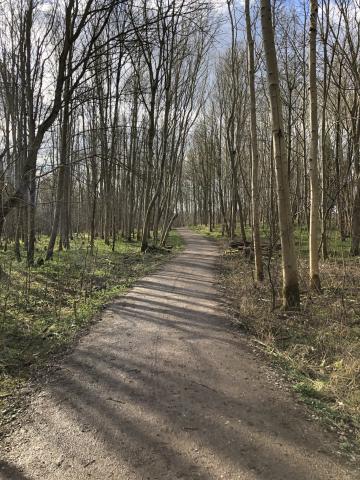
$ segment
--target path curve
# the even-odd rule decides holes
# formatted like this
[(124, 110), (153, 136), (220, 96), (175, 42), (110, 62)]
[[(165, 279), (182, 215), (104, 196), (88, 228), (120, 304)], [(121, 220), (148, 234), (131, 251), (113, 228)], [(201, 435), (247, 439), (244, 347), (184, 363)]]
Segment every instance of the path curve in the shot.
[(86, 480), (173, 480), (177, 479), (230, 480), (347, 480), (358, 478), (325, 453), (331, 449), (331, 436), (306, 420), (301, 407), (295, 405), (290, 393), (274, 384), (275, 376), (253, 352), (244, 338), (231, 330), (229, 323), (222, 312), (219, 295), (214, 285), (214, 269), (218, 249), (214, 242), (181, 228), (187, 245), (185, 251), (171, 261), (157, 273), (143, 279), (130, 292), (107, 307), (100, 322), (95, 325), (66, 359), (53, 378), (32, 401), (21, 428), (10, 436), (0, 456), (0, 479), (5, 480)]

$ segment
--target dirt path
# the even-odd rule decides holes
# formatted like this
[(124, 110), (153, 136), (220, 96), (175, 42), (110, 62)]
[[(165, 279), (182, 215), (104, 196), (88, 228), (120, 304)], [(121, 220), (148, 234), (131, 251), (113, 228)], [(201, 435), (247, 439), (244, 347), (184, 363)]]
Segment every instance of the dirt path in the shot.
[(331, 438), (304, 418), (304, 413), (295, 405), (289, 393), (274, 384), (274, 375), (252, 352), (244, 338), (233, 332), (221, 311), (218, 294), (214, 287), (214, 264), (217, 253), (216, 246), (210, 241), (186, 230), (181, 230), (187, 242), (186, 250), (157, 273), (145, 278), (126, 296), (113, 303), (105, 310), (102, 321), (96, 324), (62, 365), (51, 382), (33, 400), (21, 428), (8, 439), (0, 457), (0, 478), (5, 480), (75, 480), (79, 479), (154, 480), (197, 479), (224, 480), (342, 480), (359, 478), (356, 474), (347, 472), (325, 453), (331, 446)]

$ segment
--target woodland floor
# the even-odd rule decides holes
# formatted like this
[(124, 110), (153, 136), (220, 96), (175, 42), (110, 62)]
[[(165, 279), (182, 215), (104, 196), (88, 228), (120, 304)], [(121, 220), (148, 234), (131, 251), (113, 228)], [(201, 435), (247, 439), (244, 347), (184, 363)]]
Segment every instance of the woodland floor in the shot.
[(243, 335), (233, 328), (225, 313), (220, 292), (215, 286), (218, 249), (213, 241), (184, 229), (180, 231), (186, 242), (186, 249), (157, 273), (142, 279), (127, 295), (108, 305), (99, 321), (64, 360), (41, 391), (34, 394), (21, 424), (4, 441), (0, 451), (0, 479), (5, 480), (107, 479), (128, 480), (220, 479), (269, 480), (347, 480), (359, 478), (359, 473), (344, 464), (336, 454), (337, 446), (335, 436), (313, 423), (305, 408), (297, 403), (283, 380), (271, 369)]
[(177, 253), (182, 247), (182, 240), (175, 231), (170, 234), (168, 241), (169, 249), (154, 249), (144, 254), (140, 254), (140, 243), (134, 240), (129, 242), (119, 238), (114, 245), (106, 245), (102, 239), (95, 239), (94, 251), (90, 253), (88, 236), (84, 235), (74, 235), (70, 250), (56, 251), (51, 261), (43, 261), (49, 238), (44, 236), (37, 239), (35, 265), (29, 268), (26, 263), (26, 251), (22, 248), (20, 261), (15, 257), (13, 244), (1, 245), (0, 256), (0, 268), (3, 273), (0, 277), (0, 439), (8, 425), (17, 416), (24, 406), (24, 399), (31, 390), (30, 382), (46, 375), (54, 362), (54, 357), (62, 354), (74, 344), (74, 340), (83, 334), (94, 321), (97, 315), (108, 302), (129, 290), (137, 280), (157, 269), (164, 261), (169, 259), (169, 252)]
[[(262, 231), (264, 279), (261, 283), (254, 280), (254, 260), (250, 250), (229, 248), (229, 242), (222, 234), (220, 225), (211, 230), (204, 226), (191, 227), (196, 231), (217, 240), (221, 251), (218, 276), (219, 287), (224, 294), (234, 325), (252, 336), (252, 342), (265, 352), (268, 359), (287, 379), (297, 398), (310, 407), (314, 419), (319, 420), (329, 429), (338, 433), (340, 450), (355, 464), (359, 458), (360, 447), (360, 260), (349, 255), (349, 241), (341, 241), (337, 231), (328, 231), (328, 258), (320, 262), (322, 292), (318, 292), (308, 289), (308, 232), (304, 229), (295, 229), (295, 234), (301, 295), (301, 311), (284, 312), (281, 308), (281, 256), (277, 248), (269, 258), (268, 251), (268, 232)], [(247, 232), (250, 239), (251, 232)]]

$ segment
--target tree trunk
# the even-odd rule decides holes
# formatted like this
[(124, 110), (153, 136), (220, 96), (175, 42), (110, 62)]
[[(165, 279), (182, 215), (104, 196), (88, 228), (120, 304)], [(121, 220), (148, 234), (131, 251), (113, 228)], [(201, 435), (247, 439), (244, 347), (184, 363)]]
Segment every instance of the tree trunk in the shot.
[[(61, 213), (64, 207), (63, 207), (65, 191), (65, 174), (66, 164), (68, 161), (67, 154), (68, 150), (69, 132), (69, 119), (70, 117), (69, 102), (66, 102), (64, 106), (64, 111), (62, 120), (61, 131), (60, 160), (58, 175), (58, 180), (56, 201), (54, 217), (51, 233), (46, 255), (46, 260), (50, 260), (53, 256), (53, 253), (59, 228)], [(67, 79), (65, 86), (65, 91), (68, 92), (70, 85), (70, 79)], [(65, 205), (67, 206), (67, 201), (65, 201)]]
[(317, 0), (311, 0), (309, 43), (310, 50), (309, 57), (309, 80), (310, 102), (310, 118), (311, 140), (309, 163), (310, 185), (310, 222), (309, 245), (309, 276), (310, 288), (319, 291), (321, 290), (321, 286), (319, 272), (319, 233), (320, 229), (319, 212), (319, 197), (318, 160), (318, 130), (317, 107), (317, 87), (316, 64), (316, 47), (317, 27), (318, 5)]
[(162, 235), (161, 241), (160, 242), (160, 246), (163, 247), (164, 247), (168, 237), (170, 231), (172, 227), (173, 222), (174, 222), (178, 215), (178, 214), (176, 211), (168, 223)]
[(252, 161), (252, 175), (251, 179), (252, 183), (252, 216), (253, 238), (255, 262), (255, 277), (257, 281), (262, 281), (264, 277), (263, 272), (259, 219), (259, 202), (258, 179), (258, 168), (259, 158), (258, 151), (257, 128), (256, 108), (255, 87), (254, 47), (254, 42), (252, 36), (249, 0), (245, 0), (246, 23), (248, 48), (248, 69), (250, 96), (251, 131)]
[(278, 199), (279, 222), (282, 257), (283, 289), (283, 307), (286, 309), (298, 309), (300, 306), (300, 299), (298, 279), (297, 264), (290, 206), (290, 202), (289, 185), (287, 171), (287, 162), (282, 113), (282, 105), (280, 93), (278, 69), (274, 38), (274, 33), (272, 23), (270, 0), (261, 0), (261, 18), (263, 41), (264, 46), (270, 97), (272, 123), (273, 131), (274, 153), (276, 172)]
[(354, 256), (360, 256), (360, 120), (355, 121), (353, 118), (353, 128), (352, 126), (353, 134), (353, 148), (354, 166), (356, 182), (355, 185), (355, 191), (353, 207), (352, 212), (352, 230), (351, 247), (350, 254)]
[(351, 248), (350, 252), (352, 256), (360, 256), (360, 247), (359, 249), (360, 241), (360, 175), (357, 176), (357, 181), (355, 189), (355, 194), (352, 213), (352, 231)]
[(36, 240), (35, 231), (36, 226), (35, 224), (36, 202), (36, 168), (37, 150), (32, 150), (32, 148), (29, 152), (29, 156), (31, 157), (31, 161), (32, 167), (27, 174), (29, 183), (27, 212), (28, 214), (28, 227), (27, 250), (27, 265), (30, 266), (34, 264), (35, 244)]
[(147, 250), (150, 233), (150, 226), (152, 210), (153, 206), (155, 203), (157, 195), (154, 195), (150, 201), (150, 198), (153, 170), (154, 143), (155, 135), (155, 93), (153, 93), (153, 97), (150, 110), (149, 117), (148, 142), (147, 143), (147, 158), (148, 166), (147, 170), (146, 187), (144, 201), (145, 202), (143, 231), (142, 235), (141, 244), (141, 252), (145, 252)]

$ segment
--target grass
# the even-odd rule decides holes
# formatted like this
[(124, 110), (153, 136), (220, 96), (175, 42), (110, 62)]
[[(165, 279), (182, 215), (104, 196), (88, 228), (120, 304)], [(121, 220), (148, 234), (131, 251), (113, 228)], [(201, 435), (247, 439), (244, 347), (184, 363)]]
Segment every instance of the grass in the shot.
[[(155, 269), (169, 257), (169, 251), (164, 249), (141, 254), (139, 242), (131, 242), (117, 241), (114, 251), (101, 240), (96, 241), (94, 254), (90, 255), (87, 238), (78, 236), (73, 240), (69, 251), (57, 252), (52, 260), (36, 267), (28, 268), (25, 261), (17, 262), (10, 244), (6, 252), (0, 250), (0, 265), (3, 271), (0, 283), (0, 425), (8, 422), (13, 414), (19, 392), (27, 383), (35, 371), (47, 364), (53, 355), (62, 351), (72, 344), (77, 335), (93, 320), (95, 314), (100, 311), (105, 304), (116, 296), (124, 293), (132, 286), (136, 280)], [(168, 242), (175, 252), (182, 248), (182, 241), (176, 232), (171, 232)], [(37, 259), (43, 257), (47, 241), (47, 237), (41, 237), (37, 243)]]
[[(350, 454), (360, 449), (360, 260), (349, 256), (349, 241), (342, 243), (336, 231), (330, 233), (329, 240), (329, 259), (320, 263), (323, 294), (316, 294), (308, 289), (308, 236), (306, 230), (296, 229), (295, 234), (297, 248), (302, 307), (300, 312), (285, 312), (280, 309), (281, 275), (280, 254), (276, 253), (271, 261), (265, 256), (266, 271), (265, 280), (262, 284), (255, 283), (253, 275), (253, 260), (238, 251), (226, 249), (226, 242), (222, 243), (224, 250), (221, 260), (220, 284), (229, 303), (235, 323), (258, 339), (275, 362), (286, 374), (291, 381), (294, 389), (304, 402), (312, 408), (315, 416), (326, 422), (330, 429), (335, 429), (341, 433), (341, 446)], [(221, 229), (217, 226), (212, 233), (205, 226), (196, 226), (194, 230), (217, 239), (221, 238)], [(273, 288), (270, 283), (269, 272), (273, 281)], [(276, 309), (273, 309), (274, 292)]]
[(190, 226), (189, 228), (190, 228), (197, 233), (202, 234), (200, 235), (205, 235), (212, 238), (219, 239), (223, 238), (224, 236), (220, 225), (216, 225), (214, 229), (210, 231), (208, 226), (202, 225), (198, 225), (194, 226)]

